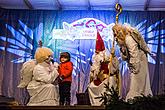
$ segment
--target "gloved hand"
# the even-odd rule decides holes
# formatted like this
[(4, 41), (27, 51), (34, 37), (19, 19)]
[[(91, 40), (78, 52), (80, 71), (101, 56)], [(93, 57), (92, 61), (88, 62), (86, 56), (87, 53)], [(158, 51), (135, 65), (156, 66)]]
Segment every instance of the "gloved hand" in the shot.
[(126, 55), (126, 47), (122, 46), (120, 49), (121, 52), (125, 55)]

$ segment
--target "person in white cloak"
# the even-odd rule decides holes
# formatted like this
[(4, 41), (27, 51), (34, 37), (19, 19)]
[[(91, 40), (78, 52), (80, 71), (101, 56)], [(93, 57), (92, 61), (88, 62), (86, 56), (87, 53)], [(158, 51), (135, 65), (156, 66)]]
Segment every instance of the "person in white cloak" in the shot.
[(130, 87), (128, 93), (126, 97), (126, 101), (128, 101), (132, 99), (137, 96), (146, 95), (144, 96), (152, 95), (152, 93), (150, 85), (149, 74), (148, 65), (147, 54), (150, 53), (150, 50), (139, 32), (135, 29), (129, 26), (119, 24), (115, 24), (112, 29), (113, 29), (114, 35), (116, 37), (116, 41), (120, 48), (121, 55), (123, 60), (127, 61), (130, 72)]
[(30, 99), (27, 105), (30, 106), (55, 106), (59, 105), (59, 89), (58, 84), (54, 84), (55, 81), (59, 74), (58, 74), (57, 70), (58, 64), (56, 63), (54, 64), (50, 61), (52, 60), (53, 52), (51, 49), (45, 47), (41, 47), (37, 49), (35, 53), (35, 57), (37, 64), (34, 68), (33, 73), (32, 79), (27, 86), (27, 89), (29, 93), (30, 97)]
[(100, 97), (105, 91), (106, 93), (106, 89), (104, 85), (109, 83), (109, 86), (111, 89), (112, 85), (115, 89), (117, 86), (117, 82), (115, 75), (118, 74), (119, 74), (119, 64), (118, 60), (115, 56), (115, 52), (113, 47), (110, 54), (114, 56), (113, 57), (112, 63), (110, 66), (110, 60), (108, 56), (105, 52), (106, 52), (105, 50), (104, 43), (99, 33), (97, 33), (96, 47), (96, 51), (94, 55), (93, 56), (93, 63), (90, 70), (90, 84), (88, 86), (88, 91), (91, 105), (94, 106), (101, 106), (103, 103), (103, 101), (99, 101), (101, 100), (95, 97)]

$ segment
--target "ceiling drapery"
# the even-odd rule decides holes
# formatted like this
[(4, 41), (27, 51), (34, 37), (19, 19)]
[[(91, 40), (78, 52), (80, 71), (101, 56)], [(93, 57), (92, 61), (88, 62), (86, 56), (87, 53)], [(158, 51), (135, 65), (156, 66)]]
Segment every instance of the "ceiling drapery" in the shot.
[(122, 6), (124, 10), (138, 11), (136, 10), (145, 11), (150, 10), (155, 11), (153, 10), (161, 11), (165, 11), (165, 0), (0, 0), (0, 8), (9, 9), (21, 9), (38, 10), (114, 10), (115, 5), (116, 3), (120, 3)]

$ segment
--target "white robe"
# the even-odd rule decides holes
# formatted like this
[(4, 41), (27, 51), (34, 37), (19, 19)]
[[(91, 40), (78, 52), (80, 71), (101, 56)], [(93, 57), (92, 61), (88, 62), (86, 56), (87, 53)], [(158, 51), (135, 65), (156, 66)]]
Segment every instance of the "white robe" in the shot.
[[(110, 91), (106, 91), (105, 85), (103, 84), (108, 84), (109, 81), (109, 88), (111, 88), (113, 86), (115, 89), (117, 86), (116, 78), (113, 74), (113, 76), (110, 76), (103, 81), (100, 85), (96, 86), (93, 81), (88, 85), (88, 90), (89, 94), (90, 102), (92, 106), (101, 106), (103, 102), (104, 101), (100, 101), (100, 99), (96, 99), (96, 97), (100, 97), (102, 93), (103, 94), (105, 93), (103, 92), (108, 92)], [(114, 57), (112, 61), (112, 65), (108, 67), (110, 72), (110, 73), (114, 74), (119, 68), (119, 63), (117, 57)], [(119, 96), (121, 92), (121, 91), (120, 87), (121, 88), (120, 86), (119, 89)], [(118, 72), (119, 76), (120, 78), (120, 75)], [(96, 61), (95, 64), (96, 66)], [(96, 68), (95, 70), (97, 70)], [(121, 85), (120, 83), (119, 85)], [(100, 62), (99, 63), (100, 65)], [(98, 68), (99, 70), (99, 67)]]
[(52, 84), (58, 76), (57, 67), (56, 69), (52, 63), (50, 67), (50, 65), (44, 62), (36, 65), (33, 71), (33, 77), (32, 81), (28, 84), (27, 89), (29, 93), (30, 97), (30, 99), (27, 105), (32, 106), (55, 106), (59, 105), (59, 88), (57, 84), (55, 85)]
[(98, 99), (96, 99), (96, 97), (100, 97), (102, 95), (100, 94), (104, 94), (105, 91), (106, 93), (106, 89), (104, 84), (108, 84), (109, 81), (109, 87), (110, 89), (113, 85), (114, 89), (117, 85), (116, 86), (116, 81), (114, 76), (110, 76), (110, 77), (106, 79), (98, 86), (97, 86), (92, 82), (88, 85), (88, 89), (90, 102), (92, 106), (101, 106), (103, 102), (104, 101), (100, 101), (100, 98)]
[(146, 96), (150, 94), (151, 95), (152, 95), (152, 91), (151, 90), (149, 76), (148, 63), (146, 54), (142, 50), (138, 48), (138, 44), (135, 41), (131, 36), (127, 35), (125, 40), (128, 51), (129, 52), (130, 58), (128, 62), (129, 69), (131, 73), (130, 80), (131, 80), (130, 83), (130, 88), (128, 93), (126, 97), (126, 101), (127, 100), (131, 98), (134, 98), (136, 96), (141, 96), (141, 94), (145, 95)]

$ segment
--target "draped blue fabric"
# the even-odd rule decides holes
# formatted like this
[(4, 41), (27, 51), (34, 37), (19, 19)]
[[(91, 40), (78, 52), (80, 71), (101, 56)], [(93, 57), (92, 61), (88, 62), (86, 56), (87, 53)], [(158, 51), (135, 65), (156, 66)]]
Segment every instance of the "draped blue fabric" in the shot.
[[(63, 22), (66, 22), (68, 27), (65, 27), (69, 29), (74, 21), (87, 23), (89, 21), (82, 21), (82, 19), (87, 18), (93, 18), (98, 20), (104, 23), (108, 26), (110, 24), (115, 23), (115, 19), (116, 11), (103, 11), (99, 10), (91, 11), (70, 11), (30, 10), (8, 10), (0, 9), (0, 71), (1, 75), (0, 80), (0, 94), (2, 95), (14, 97), (22, 104), (24, 99), (25, 94), (22, 90), (17, 88), (20, 78), (20, 69), (23, 63), (24, 62), (34, 57), (35, 51), (38, 45), (38, 41), (41, 39), (44, 46), (51, 48), (54, 52), (54, 60), (59, 62), (59, 56), (60, 52), (67, 51), (71, 53), (71, 60), (74, 65), (73, 77), (72, 90), (72, 104), (76, 103), (76, 93), (85, 91), (89, 82), (90, 61), (94, 53), (95, 45), (95, 39), (66, 39), (64, 38), (54, 39), (53, 36), (57, 36), (52, 34), (54, 29), (63, 29)], [(127, 23), (137, 28), (142, 34), (144, 38), (152, 52), (156, 54), (156, 56), (148, 56), (150, 76), (152, 90), (154, 94), (162, 94), (165, 88), (165, 49), (165, 12), (161, 11), (123, 11), (119, 18), (119, 23)], [(118, 47), (116, 54), (119, 59), (120, 63), (120, 69), (122, 77), (123, 96), (124, 98), (129, 88), (129, 76), (128, 71), (127, 64), (120, 59)], [(109, 51), (113, 42), (109, 39), (105, 40), (104, 41), (105, 46)], [(82, 24), (83, 27), (88, 25)], [(101, 25), (97, 24), (98, 28)]]

